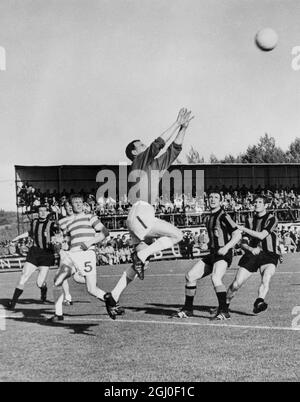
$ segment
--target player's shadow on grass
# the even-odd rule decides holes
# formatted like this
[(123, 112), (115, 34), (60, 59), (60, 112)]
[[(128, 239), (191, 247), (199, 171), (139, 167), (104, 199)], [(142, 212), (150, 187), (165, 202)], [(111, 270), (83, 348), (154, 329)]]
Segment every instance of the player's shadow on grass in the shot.
[(229, 312), (237, 315), (246, 316), (257, 316), (253, 313), (249, 313), (242, 311), (236, 310), (232, 310), (234, 309), (229, 308)]
[[(149, 304), (149, 303), (144, 307), (126, 307), (127, 310), (131, 310), (137, 312), (143, 311), (147, 314), (156, 315), (163, 315), (172, 318), (176, 312), (178, 312), (182, 305), (172, 304), (165, 304), (153, 303)], [(211, 319), (213, 311), (217, 306), (199, 305), (195, 305), (193, 308), (194, 313), (197, 318)], [(244, 316), (255, 316), (255, 314), (251, 314), (241, 311), (233, 310), (229, 309), (231, 313)], [(196, 313), (198, 312), (204, 312), (210, 315), (201, 315)]]
[[(17, 305), (28, 305), (32, 304), (37, 305), (46, 305), (44, 306), (50, 305), (54, 305), (54, 301), (48, 300), (47, 300), (44, 302), (40, 301), (42, 300), (34, 299), (19, 299)], [(83, 300), (75, 300), (77, 301), (73, 301), (73, 305), (78, 304), (89, 304), (90, 302), (91, 301)], [(0, 299), (0, 305), (2, 305), (5, 307), (7, 304), (11, 299)]]
[[(176, 312), (178, 312), (181, 307), (182, 309), (182, 305), (174, 304), (169, 304), (149, 303), (142, 307), (127, 307), (126, 305), (126, 310), (130, 310), (138, 312), (143, 311), (147, 314), (156, 315), (163, 315), (172, 318)], [(211, 311), (215, 306), (205, 306), (201, 305), (203, 306), (194, 306), (194, 312), (205, 312), (210, 313)], [(196, 317), (201, 318), (209, 319), (212, 317), (205, 315), (201, 315), (197, 314)]]
[[(40, 309), (23, 309), (17, 308), (13, 311), (7, 310), (7, 315), (6, 320), (11, 321), (37, 324), (41, 326), (52, 327), (58, 327), (72, 330), (71, 334), (74, 335), (78, 334), (90, 336), (97, 336), (90, 332), (92, 327), (99, 325), (96, 323), (73, 323), (65, 321), (61, 321), (56, 323), (52, 323), (48, 322), (44, 315), (53, 315), (53, 310), (49, 310), (48, 308)], [(65, 318), (72, 317), (74, 318), (74, 321), (76, 321), (76, 317), (64, 313)], [(7, 300), (0, 299), (0, 304), (6, 305)], [(18, 315), (22, 314), (23, 316)]]

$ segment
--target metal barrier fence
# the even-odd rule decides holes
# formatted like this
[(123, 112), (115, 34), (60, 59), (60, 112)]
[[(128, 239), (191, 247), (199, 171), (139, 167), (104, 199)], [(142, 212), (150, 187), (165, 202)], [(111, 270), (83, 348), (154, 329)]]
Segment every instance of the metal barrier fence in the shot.
[[(204, 225), (206, 218), (212, 213), (208, 212), (199, 213), (189, 212), (184, 213), (156, 214), (156, 217), (167, 221), (180, 228), (195, 227), (199, 226)], [(104, 225), (110, 230), (126, 230), (126, 223), (127, 215), (100, 215), (101, 220)], [(275, 215), (280, 223), (290, 223), (300, 221), (300, 209), (278, 209), (272, 211)], [(247, 217), (253, 217), (253, 211), (227, 211), (233, 220), (241, 224), (245, 223)]]
[[(167, 221), (180, 228), (198, 227), (205, 225), (205, 220), (211, 213), (208, 211), (201, 213), (192, 212), (178, 213), (171, 213), (165, 214), (157, 212), (156, 217)], [(127, 215), (113, 214), (99, 216), (102, 222), (109, 230), (127, 230), (126, 222), (127, 218)], [(280, 223), (291, 223), (300, 222), (300, 209), (278, 209), (272, 211), (275, 215)], [(19, 234), (23, 233), (29, 230), (30, 224), (30, 220), (38, 216), (36, 213), (28, 215), (26, 214), (21, 214), (22, 220), (18, 215), (18, 229)], [(246, 217), (253, 217), (253, 211), (227, 211), (234, 221), (241, 224), (245, 223)]]

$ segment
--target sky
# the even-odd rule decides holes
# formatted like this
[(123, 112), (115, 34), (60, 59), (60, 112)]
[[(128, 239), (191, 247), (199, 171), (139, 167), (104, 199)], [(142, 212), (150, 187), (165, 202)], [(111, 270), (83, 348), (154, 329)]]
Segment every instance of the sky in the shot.
[[(269, 133), (284, 150), (300, 133), (300, 71), (292, 69), (292, 49), (300, 44), (300, 0), (8, 0), (0, 0), (0, 49), (5, 49), (5, 68), (0, 71), (1, 156), (0, 161), (0, 208), (15, 210), (14, 165), (99, 164), (125, 161), (124, 148), (132, 139), (139, 138), (148, 144), (175, 121), (179, 109), (184, 106), (192, 110), (195, 118), (190, 125), (180, 159), (185, 162), (185, 155), (193, 145), (207, 160), (212, 152), (219, 158), (244, 151), (249, 144), (255, 144), (264, 133)], [(280, 38), (277, 46), (272, 52), (262, 52), (253, 44), (256, 32), (265, 27), (272, 27)]]

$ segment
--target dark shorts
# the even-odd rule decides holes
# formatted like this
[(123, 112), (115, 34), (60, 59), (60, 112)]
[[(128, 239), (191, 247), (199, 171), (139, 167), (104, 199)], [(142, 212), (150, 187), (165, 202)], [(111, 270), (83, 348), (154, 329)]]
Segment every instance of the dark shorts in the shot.
[(210, 266), (212, 267), (216, 262), (221, 261), (223, 260), (227, 262), (229, 268), (232, 262), (233, 256), (233, 255), (232, 251), (230, 251), (224, 256), (219, 255), (216, 253), (212, 253), (208, 255), (203, 257), (202, 260), (205, 264)]
[(258, 269), (262, 266), (267, 264), (271, 264), (275, 265), (275, 268), (278, 264), (279, 260), (279, 256), (276, 254), (271, 253), (267, 253), (262, 251), (261, 253), (257, 255), (247, 254), (243, 255), (240, 260), (238, 265), (253, 273), (258, 271)]
[(48, 250), (44, 250), (34, 246), (30, 248), (30, 249), (27, 256), (26, 262), (28, 262), (38, 267), (41, 266), (47, 266), (49, 267), (54, 265), (55, 263), (55, 256), (53, 252)]

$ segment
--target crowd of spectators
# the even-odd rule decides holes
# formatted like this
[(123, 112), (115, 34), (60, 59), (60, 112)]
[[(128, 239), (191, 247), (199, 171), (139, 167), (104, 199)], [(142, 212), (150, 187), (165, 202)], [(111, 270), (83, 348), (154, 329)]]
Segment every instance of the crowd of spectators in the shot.
[[(96, 256), (98, 265), (110, 265), (123, 264), (132, 262), (131, 258), (132, 248), (129, 236), (128, 234), (117, 234), (116, 232), (115, 236), (112, 235), (104, 241), (104, 243), (96, 245)], [(179, 246), (183, 258), (193, 258), (193, 253), (194, 247), (198, 247), (202, 251), (208, 251), (208, 238), (206, 229), (202, 228), (199, 232), (194, 233), (191, 231), (184, 231), (183, 239)], [(16, 241), (4, 241), (0, 243), (0, 257), (8, 256), (21, 257), (26, 257), (27, 254), (32, 244), (30, 238), (25, 237)]]
[[(208, 202), (208, 194), (213, 190), (220, 192), (223, 196), (224, 201), (223, 207), (227, 212), (253, 211), (253, 201), (256, 194), (264, 195), (268, 197), (269, 201), (269, 209), (278, 210), (290, 210), (300, 208), (300, 189), (292, 188), (280, 188), (264, 189), (259, 186), (255, 189), (246, 187), (236, 188), (223, 186), (222, 188), (209, 188), (207, 192), (202, 196), (193, 196), (190, 194), (183, 195), (175, 194), (171, 200), (163, 196), (158, 199), (154, 206), (157, 214), (170, 214), (203, 213), (209, 211)], [(55, 191), (48, 191), (43, 193), (26, 182), (18, 191), (18, 205), (24, 213), (30, 213), (35, 212), (41, 203), (46, 204), (53, 213), (64, 214), (63, 206), (67, 198), (74, 193), (74, 189), (68, 192), (64, 189), (60, 195)], [(80, 194), (84, 196), (85, 202), (85, 210), (88, 212), (94, 212), (101, 216), (127, 215), (128, 211), (131, 206), (130, 202), (125, 196), (119, 200), (115, 200), (111, 198), (105, 199), (102, 197), (96, 200), (94, 188), (90, 192), (80, 191)]]
[[(220, 188), (211, 188), (201, 197), (193, 197), (189, 194), (185, 195), (175, 195), (172, 200), (162, 196), (154, 206), (157, 215), (164, 215), (164, 219), (170, 220), (173, 215), (173, 223), (180, 227), (200, 226), (202, 222), (200, 218), (209, 211), (208, 202), (208, 195), (212, 190), (220, 192), (223, 197), (223, 208), (231, 214), (234, 214), (233, 218), (243, 223), (246, 213), (253, 212), (254, 208), (253, 203), (256, 194), (265, 195), (269, 201), (269, 209), (275, 210), (280, 221), (298, 221), (298, 208), (300, 211), (300, 189), (292, 188), (278, 189), (248, 188), (244, 186), (240, 188), (224, 187)], [(47, 205), (53, 217), (57, 218), (65, 215), (64, 203), (73, 194), (75, 190), (63, 191), (60, 195), (55, 191), (42, 192), (29, 183), (25, 183), (18, 191), (18, 206), (24, 214), (34, 214), (41, 204)], [(84, 197), (85, 212), (92, 212), (100, 216), (106, 226), (110, 229), (126, 229), (126, 217), (131, 206), (130, 202), (124, 196), (122, 200), (105, 199), (102, 197), (96, 200), (94, 188), (88, 193), (80, 191)], [(98, 265), (111, 265), (131, 262), (131, 249), (128, 235), (118, 235), (115, 237), (111, 236), (105, 243), (96, 248)], [(186, 230), (180, 248), (181, 253), (184, 258), (193, 258), (194, 246), (204, 252), (208, 250), (208, 237), (205, 229), (201, 228), (199, 233)], [(291, 228), (279, 230), (279, 246), (282, 253), (300, 251), (300, 231)], [(0, 243), (0, 255), (26, 256), (28, 250), (31, 245), (29, 239), (25, 238), (16, 242), (8, 241)]]
[[(98, 265), (111, 265), (127, 263), (131, 262), (131, 247), (129, 239), (129, 236), (124, 234), (124, 235), (111, 236), (106, 240), (104, 244), (98, 245), (96, 247), (96, 253)], [(0, 257), (26, 257), (29, 250), (32, 245), (32, 241), (29, 237), (25, 237), (16, 241), (10, 240), (0, 241)]]
[(122, 235), (122, 237), (119, 233), (116, 237), (112, 236), (106, 240), (104, 244), (97, 245), (96, 250), (97, 261), (98, 265), (111, 265), (122, 264), (131, 262), (131, 253), (132, 251), (129, 236), (127, 235)]
[[(128, 234), (117, 234), (116, 232), (115, 236), (111, 235), (103, 244), (96, 246), (97, 265), (108, 265), (124, 264), (132, 262), (131, 257), (132, 248)], [(209, 247), (209, 240), (207, 231), (204, 227), (199, 230), (194, 232), (188, 229), (184, 230), (183, 239), (179, 245), (180, 253), (184, 259), (193, 259), (195, 248), (199, 249), (201, 253), (207, 252)], [(281, 254), (300, 251), (300, 227), (282, 225), (278, 227), (279, 250)], [(4, 241), (0, 242), (0, 257), (8, 256), (21, 257), (26, 257), (32, 243), (30, 238), (25, 237), (16, 241)], [(235, 254), (239, 254), (238, 248)]]
[(30, 238), (25, 238), (18, 240), (18, 241), (6, 240), (0, 242), (0, 257), (9, 255), (10, 256), (22, 257), (26, 257), (30, 247), (32, 246), (32, 243)]

